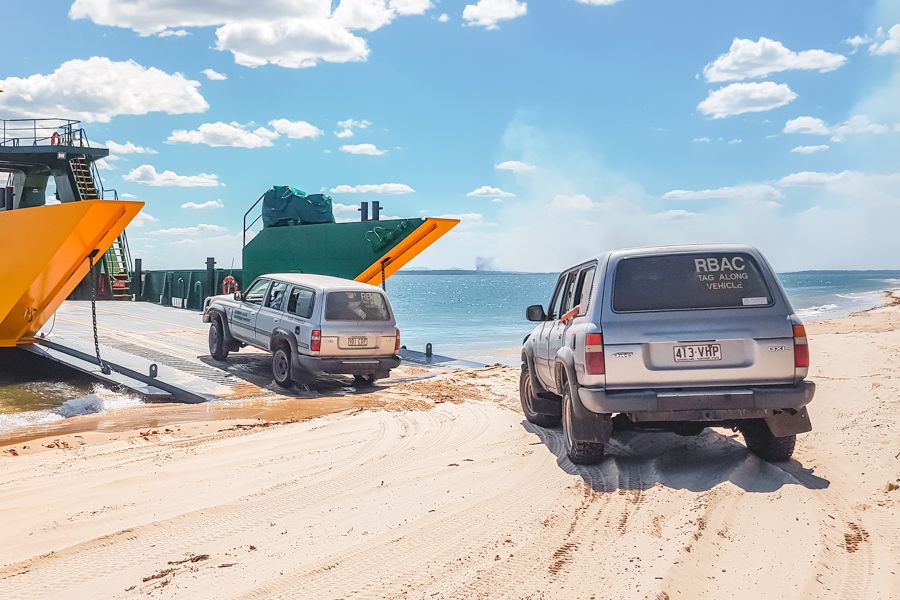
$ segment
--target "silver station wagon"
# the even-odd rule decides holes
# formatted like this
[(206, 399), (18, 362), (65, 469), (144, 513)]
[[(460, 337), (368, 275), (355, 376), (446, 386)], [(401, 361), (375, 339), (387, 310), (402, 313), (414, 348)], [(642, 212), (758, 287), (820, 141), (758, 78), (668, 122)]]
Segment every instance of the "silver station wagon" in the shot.
[(273, 353), (272, 368), (275, 381), (286, 388), (310, 373), (353, 374), (357, 383), (362, 384), (388, 377), (390, 370), (399, 365), (400, 334), (387, 298), (380, 288), (350, 280), (327, 276), (304, 274), (272, 274), (259, 277), (243, 292), (206, 298), (202, 320), (209, 323), (209, 351), (216, 360), (225, 361), (230, 353), (247, 345)]
[(616, 250), (574, 266), (561, 274), (548, 306), (529, 306), (526, 318), (539, 323), (523, 343), (520, 394), (523, 411), (530, 422), (543, 426), (562, 425), (567, 455), (577, 464), (600, 461), (613, 429), (613, 421), (629, 428), (672, 431), (684, 435), (697, 435), (710, 425), (740, 430), (750, 451), (765, 459), (778, 462), (791, 458), (797, 434), (812, 430), (806, 406), (814, 396), (815, 384), (807, 380), (809, 353), (804, 326), (795, 314), (774, 271), (758, 250), (749, 246), (713, 245)]

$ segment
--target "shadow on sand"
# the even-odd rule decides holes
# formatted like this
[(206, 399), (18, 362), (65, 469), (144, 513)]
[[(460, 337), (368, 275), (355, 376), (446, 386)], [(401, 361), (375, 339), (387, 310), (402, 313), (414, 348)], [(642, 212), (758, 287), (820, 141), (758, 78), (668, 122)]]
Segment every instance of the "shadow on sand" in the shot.
[(766, 493), (775, 491), (784, 486), (797, 485), (816, 490), (827, 488), (830, 484), (828, 480), (818, 476), (795, 460), (778, 464), (768, 463), (751, 454), (739, 440), (739, 434), (733, 433), (721, 434), (718, 430), (706, 429), (699, 436), (685, 437), (671, 433), (643, 432), (631, 430), (616, 431), (606, 450), (606, 455), (599, 464), (591, 466), (574, 465), (566, 455), (560, 429), (545, 429), (523, 421), (523, 428), (537, 435), (552, 453), (556, 455), (558, 464), (565, 472), (579, 476), (596, 492), (612, 492), (620, 490), (645, 490), (660, 484), (668, 488), (703, 492), (727, 481), (748, 492)]

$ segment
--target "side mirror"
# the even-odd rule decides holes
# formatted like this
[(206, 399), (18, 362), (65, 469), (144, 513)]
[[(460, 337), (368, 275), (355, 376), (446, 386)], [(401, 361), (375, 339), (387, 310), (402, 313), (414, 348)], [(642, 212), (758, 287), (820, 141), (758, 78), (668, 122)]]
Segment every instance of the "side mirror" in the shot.
[(541, 322), (546, 321), (546, 314), (542, 305), (532, 305), (527, 308), (526, 313), (526, 317), (528, 321), (537, 322)]
[(233, 296), (236, 301), (241, 301), (242, 299), (242, 294), (240, 291), (236, 291)]

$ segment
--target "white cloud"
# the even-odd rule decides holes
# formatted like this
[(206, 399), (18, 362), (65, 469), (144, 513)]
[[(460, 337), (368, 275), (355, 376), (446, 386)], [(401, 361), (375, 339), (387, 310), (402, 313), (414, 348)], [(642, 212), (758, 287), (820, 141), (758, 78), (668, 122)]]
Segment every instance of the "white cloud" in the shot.
[(685, 219), (696, 216), (698, 214), (686, 210), (678, 209), (674, 209), (672, 210), (665, 211), (651, 215), (651, 217), (664, 220), (676, 220)]
[(130, 227), (135, 227), (140, 228), (146, 226), (147, 224), (159, 222), (158, 218), (146, 212), (142, 209), (132, 220), (129, 224)]
[(125, 143), (118, 143), (112, 140), (106, 140), (105, 145), (112, 154), (120, 155), (121, 154), (158, 154), (153, 148), (139, 146), (127, 140)]
[(468, 25), (484, 27), (489, 30), (498, 29), (498, 21), (514, 19), (523, 16), (527, 13), (527, 3), (516, 0), (478, 0), (477, 4), (470, 4), (465, 6), (462, 17)]
[(676, 189), (663, 194), (663, 199), (670, 200), (723, 200), (756, 201), (779, 199), (783, 196), (782, 192), (769, 184), (749, 184), (737, 186), (728, 186), (711, 189), (691, 190)]
[(406, 16), (411, 15), (422, 15), (434, 6), (431, 0), (390, 0), (389, 5), (391, 9), (396, 11), (400, 15)]
[(827, 145), (823, 144), (821, 145), (817, 145), (797, 146), (791, 149), (791, 153), (808, 154), (812, 154), (820, 152), (826, 151), (831, 147)]
[(132, 60), (116, 62), (104, 57), (94, 57), (85, 60), (76, 59), (65, 62), (49, 75), (36, 74), (25, 78), (11, 77), (0, 80), (0, 110), (10, 117), (44, 117), (49, 114), (60, 115), (85, 121), (106, 123), (118, 115), (142, 115), (153, 112), (172, 114), (201, 113), (208, 109), (208, 104), (198, 90), (199, 82), (187, 79), (179, 73), (170, 74), (154, 67), (145, 67)]
[(831, 131), (830, 127), (821, 119), (807, 116), (803, 116), (787, 121), (784, 126), (783, 133), (792, 134), (802, 134), (825, 135), (829, 135)]
[(340, 139), (344, 139), (348, 138), (353, 137), (354, 133), (352, 129), (344, 129), (335, 132), (335, 136)]
[(877, 42), (871, 45), (869, 49), (871, 54), (877, 55), (900, 54), (900, 24), (896, 24), (890, 28), (887, 38), (880, 42)]
[(795, 173), (783, 177), (776, 183), (780, 186), (823, 186), (846, 178), (854, 172), (849, 171), (835, 172), (822, 172), (804, 171)]
[(156, 34), (159, 38), (176, 37), (184, 37), (190, 35), (189, 31), (182, 29), (167, 29)]
[(134, 182), (155, 187), (165, 186), (178, 187), (216, 187), (221, 185), (217, 175), (204, 173), (191, 176), (179, 175), (169, 169), (158, 173), (153, 165), (145, 164), (140, 166), (123, 176), (123, 180)]
[(373, 144), (367, 143), (362, 144), (346, 145), (339, 146), (341, 151), (347, 153), (357, 155), (380, 156), (385, 154), (389, 151), (380, 149)]
[(467, 194), (468, 197), (489, 198), (508, 198), (515, 197), (515, 194), (508, 192), (496, 187), (488, 186), (481, 186), (472, 191)]
[(499, 170), (504, 170), (511, 171), (516, 173), (533, 171), (537, 168), (535, 165), (519, 161), (512, 160), (514, 161), (505, 161), (495, 165), (495, 168)]
[(692, 139), (692, 143), (710, 143), (711, 139), (708, 137), (700, 137)]
[(170, 228), (155, 230), (147, 233), (151, 235), (162, 236), (187, 235), (196, 235), (204, 233), (225, 233), (227, 229), (218, 225), (208, 224), (199, 224), (195, 226)]
[(740, 138), (736, 138), (728, 141), (727, 144), (731, 145), (740, 144), (744, 141)]
[(116, 159), (118, 157), (110, 156), (96, 160), (95, 164), (99, 170), (112, 170), (116, 167), (110, 162)]
[(213, 209), (217, 209), (224, 208), (224, 203), (220, 200), (210, 200), (202, 203), (188, 202), (181, 204), (181, 208), (186, 209), (200, 210)]
[(121, 195), (120, 193), (120, 197), (124, 199), (136, 199), (139, 197), (135, 195), (130, 193), (122, 193)]
[(821, 72), (832, 71), (842, 66), (847, 60), (843, 55), (830, 53), (823, 50), (808, 50), (800, 52), (791, 51), (778, 41), (761, 37), (755, 42), (749, 39), (734, 38), (730, 49), (704, 68), (705, 79), (710, 82), (738, 81), (765, 77), (770, 74), (791, 70), (815, 70)]
[(703, 113), (717, 119), (753, 112), (762, 112), (785, 106), (797, 98), (797, 94), (792, 91), (788, 85), (771, 82), (758, 83), (734, 83), (711, 92), (705, 100), (698, 105), (698, 109)]
[(227, 23), (216, 30), (217, 49), (231, 52), (236, 63), (244, 66), (255, 67), (271, 64), (287, 68), (307, 68), (316, 66), (320, 62), (342, 63), (364, 61), (368, 58), (369, 50), (365, 39), (355, 35), (334, 20), (322, 20), (291, 19), (278, 21), (272, 20)]
[(292, 139), (298, 139), (315, 138), (322, 135), (323, 131), (317, 127), (305, 121), (293, 121), (281, 118), (270, 121), (269, 124), (276, 132), (283, 134)]
[(575, 0), (580, 4), (596, 6), (607, 6), (615, 4), (622, 0)]
[(196, 130), (179, 130), (173, 131), (166, 141), (170, 143), (180, 143), (201, 144), (213, 147), (229, 147), (250, 148), (271, 147), (273, 141), (279, 137), (278, 133), (262, 127), (257, 128), (251, 131), (246, 126), (236, 122), (227, 123), (221, 122), (201, 124)]
[(446, 23), (450, 21), (450, 16), (446, 13), (442, 13), (438, 18), (437, 20), (442, 23)]
[(216, 71), (211, 68), (207, 68), (200, 72), (209, 80), (214, 81), (218, 81), (227, 80), (227, 75)]
[(866, 115), (855, 115), (846, 121), (836, 125), (829, 125), (821, 119), (807, 116), (803, 116), (787, 121), (783, 130), (783, 133), (819, 135), (830, 135), (833, 142), (843, 142), (848, 136), (860, 134), (881, 134), (889, 132), (891, 128), (887, 125), (874, 122)]
[(353, 186), (347, 185), (339, 185), (329, 190), (334, 194), (353, 194), (360, 193), (367, 194), (400, 195), (414, 193), (414, 189), (408, 185), (397, 183), (387, 183), (383, 184), (365, 184)]
[(582, 194), (576, 195), (555, 195), (550, 204), (552, 208), (563, 210), (588, 210), (599, 206), (589, 196)]
[(70, 19), (87, 18), (97, 24), (131, 29), (142, 35), (155, 34), (170, 28), (217, 26), (229, 22), (259, 19), (261, 15), (274, 21), (288, 18), (327, 19), (330, 15), (330, 3), (319, 0), (258, 0), (254, 2), (227, 1), (208, 1), (182, 2), (166, 0), (74, 0), (69, 11)]
[(872, 40), (868, 35), (864, 36), (856, 35), (848, 38), (843, 41), (852, 47), (851, 54), (855, 54), (860, 47), (871, 42)]
[(367, 120), (356, 120), (351, 118), (343, 120), (337, 122), (337, 126), (341, 129), (339, 131), (335, 131), (335, 136), (341, 139), (349, 138), (354, 136), (354, 129), (367, 129), (371, 124), (371, 122)]

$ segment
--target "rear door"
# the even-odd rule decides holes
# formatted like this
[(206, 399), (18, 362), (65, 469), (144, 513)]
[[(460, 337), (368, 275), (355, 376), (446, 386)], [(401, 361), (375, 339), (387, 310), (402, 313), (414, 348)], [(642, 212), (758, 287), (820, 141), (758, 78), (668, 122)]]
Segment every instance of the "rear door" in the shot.
[(344, 291), (330, 291), (325, 294), (325, 302), (322, 326), (322, 343), (321, 354), (325, 356), (360, 357), (390, 356), (394, 354), (396, 335), (395, 322), (386, 298), (380, 291), (346, 290)]
[(790, 383), (794, 380), (793, 339), (790, 309), (782, 295), (780, 287), (765, 263), (746, 252), (697, 252), (657, 255), (639, 255), (610, 262), (605, 296), (607, 304), (602, 325), (606, 363), (606, 384), (608, 388), (675, 388), (685, 386), (719, 386)]
[(267, 279), (256, 279), (243, 295), (242, 302), (234, 311), (230, 324), (231, 333), (246, 343), (256, 345), (256, 319), (267, 293), (271, 281)]
[(274, 281), (271, 286), (266, 296), (266, 298), (258, 313), (256, 324), (256, 340), (259, 345), (268, 348), (271, 340), (271, 335), (275, 328), (280, 325), (287, 301), (287, 294), (288, 284), (283, 282)]
[(569, 272), (563, 292), (562, 299), (559, 309), (559, 318), (553, 322), (548, 338), (548, 374), (552, 381), (557, 354), (565, 342), (565, 335), (572, 322), (564, 323), (561, 317), (577, 306), (579, 310), (576, 317), (585, 315), (587, 307), (587, 301), (582, 301), (583, 292), (585, 287), (591, 288), (596, 268), (594, 264), (579, 267)]
[(316, 292), (312, 289), (296, 286), (291, 289), (288, 297), (287, 308), (283, 318), (283, 324), (287, 330), (293, 331), (297, 338), (298, 350), (304, 354), (308, 354), (312, 331), (317, 328), (312, 320), (316, 298)]

